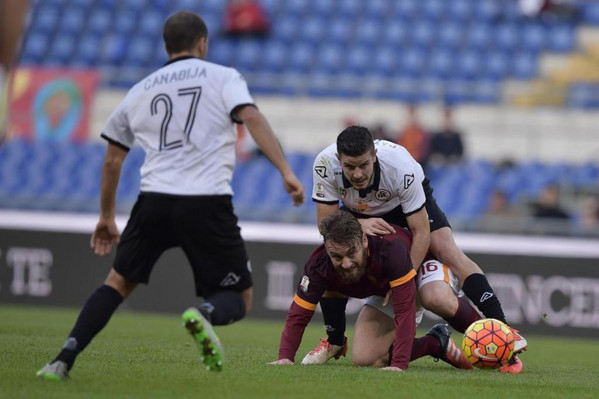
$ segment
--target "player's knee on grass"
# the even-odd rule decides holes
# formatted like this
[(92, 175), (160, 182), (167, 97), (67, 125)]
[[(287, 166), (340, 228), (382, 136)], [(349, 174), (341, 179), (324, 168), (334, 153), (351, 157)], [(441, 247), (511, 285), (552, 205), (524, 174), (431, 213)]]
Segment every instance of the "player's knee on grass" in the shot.
[(442, 317), (449, 317), (454, 316), (458, 308), (458, 301), (451, 287), (446, 283), (442, 281), (435, 281), (424, 285), (420, 289), (419, 293), (422, 306), (426, 309)]

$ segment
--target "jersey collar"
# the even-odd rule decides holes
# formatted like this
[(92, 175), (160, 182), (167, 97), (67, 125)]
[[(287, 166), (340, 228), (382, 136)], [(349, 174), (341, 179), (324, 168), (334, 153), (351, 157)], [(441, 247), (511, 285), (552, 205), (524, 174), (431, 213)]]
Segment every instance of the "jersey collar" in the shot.
[(169, 60), (162, 66), (165, 66), (171, 64), (175, 62), (184, 60), (192, 58), (198, 58), (193, 56), (187, 55), (183, 56), (177, 57), (176, 58)]
[[(377, 159), (373, 166), (374, 170), (374, 174), (373, 183), (366, 188), (359, 191), (358, 189), (360, 198), (364, 198), (372, 191), (378, 191), (380, 182), (380, 165)], [(344, 188), (348, 188), (353, 187), (349, 181), (342, 172), (342, 177)]]

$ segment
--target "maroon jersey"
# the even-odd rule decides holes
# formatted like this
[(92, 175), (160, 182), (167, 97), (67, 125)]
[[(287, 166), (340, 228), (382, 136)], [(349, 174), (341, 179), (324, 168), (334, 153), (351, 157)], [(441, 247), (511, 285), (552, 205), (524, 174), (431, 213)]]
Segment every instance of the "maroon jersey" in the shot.
[(396, 226), (396, 233), (382, 236), (368, 236), (368, 259), (365, 274), (358, 282), (350, 283), (344, 282), (335, 270), (324, 246), (319, 246), (311, 255), (304, 268), (304, 274), (298, 286), (294, 300), (289, 310), (279, 349), (279, 359), (287, 358), (293, 361), (306, 326), (310, 320), (324, 291), (337, 291), (351, 297), (364, 298), (373, 295), (385, 296), (391, 287), (392, 293), (392, 300), (395, 317), (396, 334), (391, 365), (406, 369), (409, 362), (410, 354), (415, 333), (415, 272), (411, 263), (409, 251), (411, 240), (410, 232)]

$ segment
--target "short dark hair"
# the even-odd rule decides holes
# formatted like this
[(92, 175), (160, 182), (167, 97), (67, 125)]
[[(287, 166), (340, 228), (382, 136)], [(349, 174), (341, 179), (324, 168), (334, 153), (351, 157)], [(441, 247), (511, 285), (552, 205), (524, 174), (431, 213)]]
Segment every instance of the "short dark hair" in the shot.
[(202, 38), (207, 38), (208, 32), (205, 22), (196, 14), (190, 11), (178, 11), (167, 18), (163, 27), (163, 37), (165, 44), (167, 53), (170, 54), (192, 50), (197, 43)]
[(344, 245), (349, 244), (362, 239), (363, 230), (359, 222), (351, 213), (342, 210), (338, 210), (333, 213), (322, 220), (319, 226), (319, 231), (323, 237), (324, 243), (330, 242)]
[(367, 152), (374, 152), (374, 139), (370, 131), (366, 127), (360, 126), (350, 126), (342, 131), (338, 136), (336, 141), (337, 147), (337, 152), (339, 155), (358, 156), (365, 154)]

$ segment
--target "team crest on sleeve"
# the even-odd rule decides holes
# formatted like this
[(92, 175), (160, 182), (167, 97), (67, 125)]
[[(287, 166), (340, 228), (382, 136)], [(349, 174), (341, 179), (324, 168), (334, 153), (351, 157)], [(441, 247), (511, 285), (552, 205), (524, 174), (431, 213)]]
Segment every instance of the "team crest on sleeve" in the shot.
[(308, 288), (310, 282), (308, 277), (305, 275), (304, 275), (301, 280), (300, 285), (301, 290), (305, 293), (307, 292)]
[(338, 187), (338, 194), (341, 199), (345, 199), (347, 196), (347, 190), (343, 189), (345, 188), (340, 187), (339, 189)]
[(326, 167), (324, 166), (316, 166), (314, 169), (315, 171), (320, 177), (325, 178), (327, 177), (326, 171)]
[(404, 189), (408, 189), (411, 184), (413, 183), (414, 179), (414, 174), (408, 174), (404, 175)]

